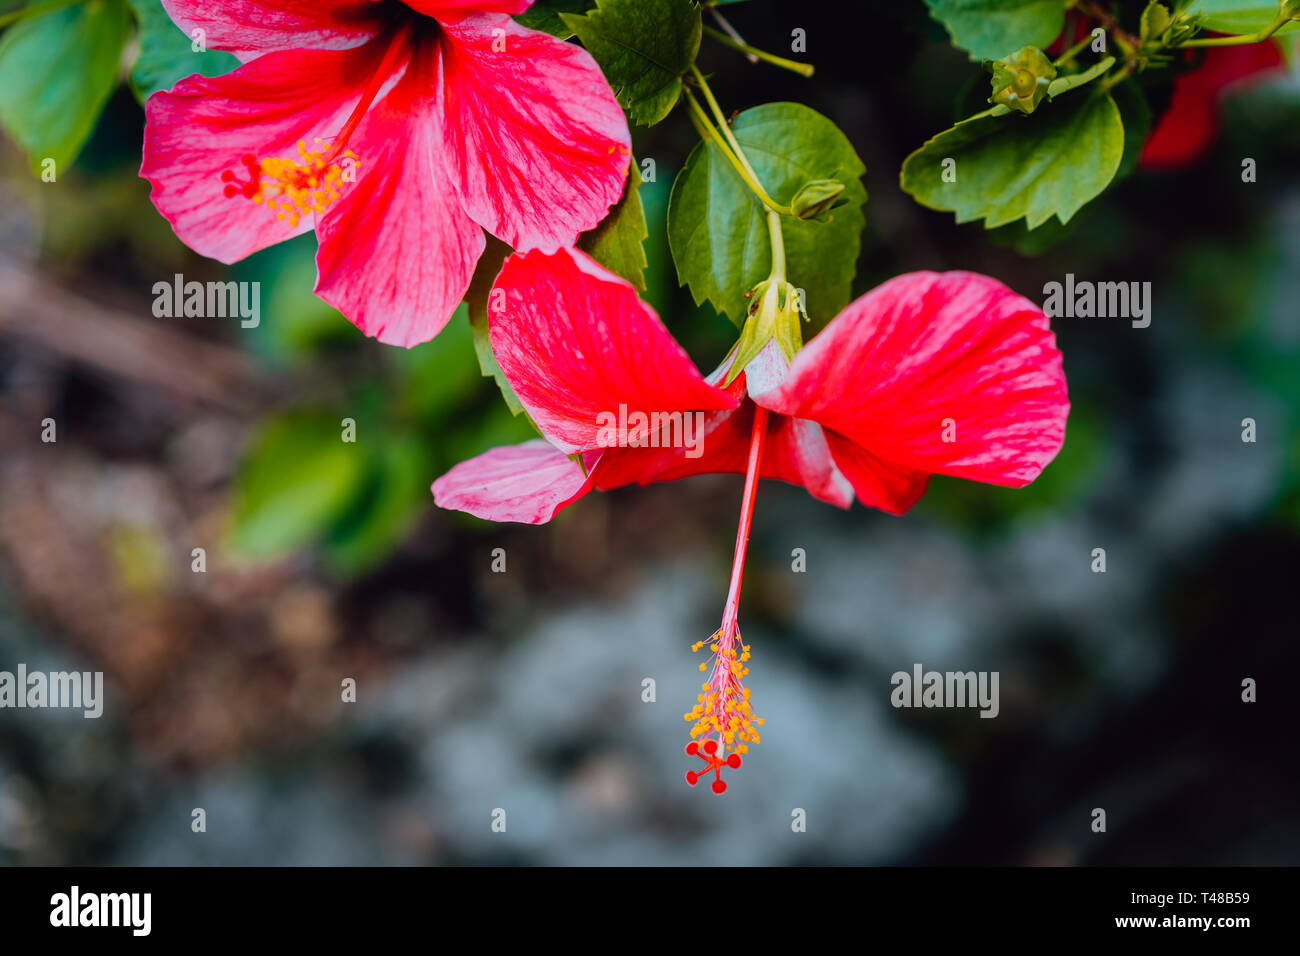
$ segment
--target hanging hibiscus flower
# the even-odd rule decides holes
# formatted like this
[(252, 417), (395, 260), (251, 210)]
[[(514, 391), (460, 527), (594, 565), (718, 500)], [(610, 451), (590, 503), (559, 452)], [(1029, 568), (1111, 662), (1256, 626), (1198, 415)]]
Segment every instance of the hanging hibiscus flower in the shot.
[(464, 296), (485, 243), (484, 229), (518, 249), (557, 249), (598, 224), (623, 191), (631, 155), (626, 120), (594, 60), (580, 48), (519, 25), (507, 15), (527, 9), (532, 0), (164, 0), (169, 14), (186, 32), (239, 57), (245, 63), (224, 77), (191, 76), (149, 98), (141, 175), (152, 183), (152, 200), (183, 242), (202, 254), (227, 263), (314, 228), (319, 240), (315, 291), (367, 334), (387, 343), (410, 346), (436, 336)]
[[(720, 794), (722, 767), (738, 767), (759, 726), (743, 684), (750, 648), (741, 642), (737, 622), (744, 558), (759, 476), (800, 484), (818, 499), (846, 508), (855, 500), (896, 515), (905, 512), (921, 497), (932, 474), (946, 474), (999, 485), (1022, 486), (1035, 479), (1063, 445), (1068, 404), (1062, 361), (1042, 310), (991, 278), (971, 273), (912, 273), (895, 278), (853, 302), (800, 352), (795, 289), (780, 281), (765, 282), (741, 342), (707, 380), (629, 283), (573, 249), (554, 254), (530, 253), (508, 259), (489, 299), (490, 338), (501, 369), (545, 439), (496, 449), (456, 466), (432, 485), (436, 504), (490, 520), (542, 523), (590, 491), (716, 472), (746, 474), (732, 577), (719, 630), (693, 648), (709, 647), (711, 671), (687, 720), (693, 724), (688, 754), (700, 757)], [(683, 443), (682, 416), (700, 415), (700, 441)], [(609, 420), (631, 423), (611, 443)]]

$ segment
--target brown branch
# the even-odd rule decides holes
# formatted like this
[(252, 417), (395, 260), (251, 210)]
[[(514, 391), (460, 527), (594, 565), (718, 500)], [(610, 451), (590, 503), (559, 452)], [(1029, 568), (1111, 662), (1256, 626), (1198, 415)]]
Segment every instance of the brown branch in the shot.
[(127, 312), (109, 308), (77, 295), (37, 274), (0, 264), (0, 336), (31, 343), (98, 372), (159, 388), (184, 398), (209, 403), (236, 411), (249, 409), (268, 388), (268, 382), (249, 358), (234, 348), (206, 341)]
[(1109, 33), (1115, 36), (1121, 47), (1135, 52), (1141, 46), (1141, 40), (1123, 29), (1114, 15), (1097, 0), (1081, 0), (1075, 8), (1086, 16), (1096, 21)]

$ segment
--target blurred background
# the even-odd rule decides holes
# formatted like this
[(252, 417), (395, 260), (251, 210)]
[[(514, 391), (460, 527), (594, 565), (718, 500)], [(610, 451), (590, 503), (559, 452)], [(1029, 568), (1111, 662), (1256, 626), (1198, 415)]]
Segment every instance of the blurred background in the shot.
[[(435, 341), (407, 352), (374, 343), (312, 295), (314, 238), (309, 235), (226, 268), (188, 252), (153, 208), (138, 170), (144, 113), (125, 86), (114, 95), (75, 167), (42, 184), (10, 141), (0, 142), (0, 668), (104, 670), (108, 702), (99, 721), (74, 711), (0, 710), (0, 862), (19, 864), (1287, 864), (1300, 862), (1300, 777), (1295, 748), (1296, 580), (1300, 549), (1300, 80), (1280, 69), (1225, 100), (1212, 150), (1178, 171), (1139, 171), (1086, 208), (1058, 242), (966, 225), (918, 206), (897, 187), (903, 157), (953, 121), (955, 102), (980, 75), (915, 2), (849, 25), (835, 4), (739, 4), (728, 13), (751, 44), (786, 53), (792, 28), (805, 29), (814, 80), (755, 65), (707, 40), (702, 62), (727, 110), (787, 99), (809, 104), (840, 124), (866, 163), (869, 196), (857, 292), (905, 270), (962, 268), (987, 272), (1033, 299), (1063, 276), (1153, 283), (1153, 323), (1141, 330), (1120, 319), (1056, 319), (1073, 405), (1065, 449), (1036, 484), (1016, 492), (942, 478), (906, 518), (834, 509), (775, 482), (761, 486), (740, 621), (753, 650), (749, 683), (766, 731), (723, 798), (684, 785), (687, 710), (700, 680), (688, 645), (716, 630), (727, 583), (743, 478), (724, 475), (588, 497), (546, 527), (497, 526), (433, 508), (428, 484), (458, 460), (531, 434), (480, 372), (463, 312)], [(736, 330), (679, 289), (663, 235), (668, 191), (695, 138), (682, 113), (634, 136), (636, 156), (655, 159), (657, 178), (641, 187), (651, 227), (647, 297), (703, 368), (714, 367)], [(1001, 715), (890, 708), (890, 674), (919, 662), (928, 669), (1000, 671)], [(173, 277), (261, 281), (262, 321), (153, 317), (152, 285)], [(1241, 681), (1258, 681), (1259, 704), (1241, 703)], [(1241, 182), (1242, 157), (1258, 160), (1258, 182)], [(357, 421), (357, 443), (338, 441), (343, 417)], [(1107, 833), (1090, 831), (1092, 808), (1107, 809)], [(42, 419), (57, 420), (57, 443), (41, 442)], [(356, 679), (357, 702), (340, 701), (342, 679)], [(1093, 548), (1106, 549), (1107, 573), (1092, 573)], [(793, 809), (806, 810), (807, 833), (791, 832)], [(206, 573), (191, 571), (193, 548), (206, 549)], [(1256, 420), (1257, 442), (1242, 443), (1243, 418)], [(491, 572), (494, 548), (505, 548), (507, 572)], [(207, 811), (207, 832), (191, 832), (196, 807)], [(507, 811), (507, 833), (491, 831), (495, 809)], [(807, 572), (791, 571), (794, 548), (806, 551)]]

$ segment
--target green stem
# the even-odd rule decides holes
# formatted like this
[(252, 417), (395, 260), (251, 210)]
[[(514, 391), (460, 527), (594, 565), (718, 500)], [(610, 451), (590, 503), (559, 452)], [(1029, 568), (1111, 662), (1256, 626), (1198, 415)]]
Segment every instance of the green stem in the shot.
[(769, 209), (767, 216), (772, 255), (772, 264), (769, 279), (776, 282), (784, 283), (786, 279), (786, 263), (781, 221), (781, 216)]
[(1132, 59), (1141, 41), (1124, 31), (1115, 17), (1096, 0), (1086, 0), (1077, 4), (1077, 8), (1085, 17), (1097, 21), (1110, 37), (1111, 36), (1124, 54), (1126, 59)]
[(10, 12), (0, 15), (0, 28), (6, 27), (13, 23), (32, 17), (39, 17), (66, 7), (75, 5), (84, 2), (84, 0), (44, 0), (44, 2), (37, 2)]
[(1053, 66), (1058, 67), (1070, 61), (1081, 51), (1091, 43), (1093, 42), (1093, 37), (1089, 34), (1053, 61)]
[[(717, 7), (715, 3), (711, 3), (708, 8), (711, 15), (720, 28), (732, 39), (740, 43), (745, 43), (744, 39), (736, 29), (726, 18)], [(752, 54), (746, 54), (746, 59), (755, 65), (760, 62), (758, 57)]]
[(743, 150), (733, 134), (726, 117), (701, 71), (693, 64), (691, 68), (693, 76), (703, 95), (723, 136), (725, 137), (739, 159), (744, 165), (753, 179), (757, 180), (757, 175), (744, 155)]
[(722, 110), (702, 73), (693, 64), (692, 69), (693, 77), (717, 122), (716, 128), (711, 122), (688, 87), (685, 91), (692, 118), (702, 135), (713, 140), (727, 157), (754, 194), (766, 206), (772, 259), (770, 278), (782, 283), (786, 282), (786, 263), (781, 220), (781, 216), (793, 216), (793, 210), (779, 205), (770, 197), (762, 186), (756, 173), (733, 134)]
[(1253, 34), (1207, 38), (1189, 40), (1179, 44), (1174, 48), (1215, 47), (1252, 44), (1267, 40), (1290, 20), (1290, 16), (1280, 12), (1276, 18), (1268, 26)]
[(1099, 91), (1103, 93), (1108, 91), (1132, 74), (1134, 67), (1133, 62), (1126, 62), (1124, 66), (1117, 72), (1106, 77), (1099, 87)]
[(748, 187), (770, 212), (782, 215), (793, 215), (793, 211), (788, 207), (780, 205), (768, 194), (759, 181), (758, 177), (724, 122), (722, 126), (722, 133), (715, 127), (693, 94), (689, 89), (685, 91), (691, 118), (702, 138), (709, 140), (721, 151)]
[(735, 39), (724, 32), (706, 25), (702, 25), (703, 32), (717, 41), (728, 47), (807, 78), (812, 76), (815, 68), (810, 64), (802, 63), (772, 54)]

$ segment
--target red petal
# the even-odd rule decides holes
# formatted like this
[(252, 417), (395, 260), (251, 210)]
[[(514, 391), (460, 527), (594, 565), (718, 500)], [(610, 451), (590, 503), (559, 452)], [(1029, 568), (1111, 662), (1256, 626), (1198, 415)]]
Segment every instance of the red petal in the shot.
[(195, 74), (178, 82), (171, 91), (155, 93), (147, 102), (141, 175), (152, 183), (151, 199), (184, 244), (207, 256), (229, 264), (262, 248), (312, 229), (314, 216), (303, 216), (295, 228), (244, 196), (226, 197), (221, 174), (225, 169), (246, 176), (240, 157), (297, 157), (297, 141), (332, 136), (342, 125), (383, 56), (384, 48), (375, 43), (354, 51), (300, 51), (269, 53), (215, 79)]
[[(746, 399), (738, 409), (704, 413), (696, 448), (620, 448), (607, 451), (593, 471), (598, 489), (608, 490), (632, 483), (643, 485), (704, 474), (719, 473), (745, 474), (752, 435), (754, 404)], [(818, 499), (847, 509), (853, 502), (853, 490), (831, 456), (823, 429), (813, 422), (773, 415), (769, 419), (760, 476), (801, 486)], [(745, 377), (742, 373), (727, 390), (743, 397)], [(719, 378), (725, 367), (709, 379)]]
[(931, 475), (909, 469), (892, 466), (851, 441), (828, 430), (824, 436), (835, 462), (846, 477), (862, 504), (896, 515), (901, 515), (913, 506), (925, 492)]
[[(1040, 308), (988, 277), (967, 273), (912, 273), (892, 280), (853, 302), (798, 354), (780, 387), (754, 398), (774, 411), (819, 422), (827, 429), (832, 452), (864, 500), (893, 511), (918, 489), (918, 473), (942, 473), (1002, 485), (1022, 486), (1035, 478), (1062, 446), (1068, 406), (1060, 353)], [(860, 446), (868, 457), (845, 454), (829, 433), (835, 432)], [(945, 441), (945, 422), (951, 418), (956, 441)]]
[(492, 12), (510, 14), (518, 14), (524, 12), (533, 4), (534, 0), (406, 0), (406, 5), (420, 12), (444, 22), (453, 21), (470, 14)]
[(641, 302), (632, 286), (579, 251), (565, 249), (551, 255), (537, 251), (509, 257), (489, 296), (490, 340), (498, 362), (519, 399), (545, 436), (566, 453), (599, 448), (604, 413), (619, 418), (621, 405), (629, 414), (734, 408), (738, 402), (724, 391), (706, 383), (684, 350), (675, 341), (651, 308)]
[(761, 474), (802, 486), (817, 499), (844, 508), (850, 507), (854, 499), (854, 485), (834, 452), (834, 445), (830, 443), (833, 435), (814, 422), (780, 416), (774, 419), (775, 433), (770, 426)]
[(574, 242), (579, 233), (595, 227), (622, 195), (630, 159), (630, 139), (625, 118), (594, 60), (581, 48), (520, 26), (504, 15), (482, 14), (443, 26), (444, 73), (443, 108), (455, 180), (467, 213), (482, 226), (517, 249), (541, 248), (549, 251)]
[(406, 74), (379, 104), (370, 108), (352, 138), (351, 146), (362, 158), (355, 183), (345, 185), (338, 200), (319, 218), (316, 293), (343, 313), (366, 334), (386, 343), (409, 347), (433, 338), (445, 325), (466, 292), (485, 242), (481, 229), (463, 213), (446, 178), (443, 141), (434, 100), (438, 71), (437, 48), (418, 49)]
[[(740, 374), (723, 391), (741, 403), (738, 408), (703, 413), (702, 423), (693, 431), (694, 447), (620, 448), (607, 450), (593, 472), (599, 489), (608, 490), (632, 483), (643, 485), (711, 473), (744, 474), (747, 469), (755, 404), (746, 397), (748, 371)], [(817, 423), (777, 415), (769, 417), (760, 476), (800, 486), (820, 500), (845, 508), (852, 504), (854, 491), (832, 458), (822, 429)], [(711, 384), (722, 382), (730, 368), (732, 354), (705, 380)], [(746, 368), (764, 364), (757, 360)]]
[(590, 490), (593, 481), (584, 475), (578, 464), (542, 440), (536, 439), (519, 445), (494, 448), (479, 456), (459, 464), (435, 481), (432, 487), (435, 503), (442, 508), (464, 511), (486, 520), (540, 524), (551, 520), (554, 515)]
[(163, 5), (173, 21), (192, 39), (200, 28), (206, 48), (233, 52), (243, 61), (270, 51), (301, 49), (344, 49), (360, 45), (377, 33), (382, 25), (375, 4), (367, 0), (162, 0)]

